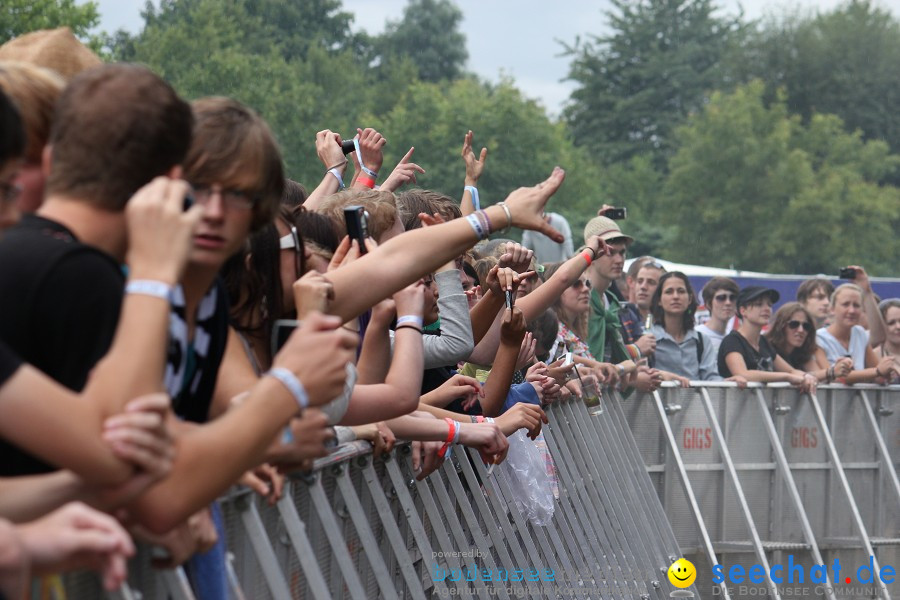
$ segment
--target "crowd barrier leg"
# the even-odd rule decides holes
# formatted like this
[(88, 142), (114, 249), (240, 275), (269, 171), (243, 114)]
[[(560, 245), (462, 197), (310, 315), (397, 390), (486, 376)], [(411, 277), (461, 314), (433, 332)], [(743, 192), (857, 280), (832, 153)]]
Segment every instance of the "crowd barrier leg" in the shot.
[[(388, 539), (392, 548), (407, 586), (413, 597), (425, 597), (422, 582), (411, 561), (403, 537), (391, 511), (380, 480), (374, 468), (371, 454), (358, 459), (363, 469), (363, 475)], [(446, 591), (446, 586), (440, 581), (435, 581), (434, 587)]]
[[(463, 526), (459, 519), (442, 478), (445, 474), (451, 482), (456, 471), (452, 460), (448, 459), (440, 470), (421, 481), (415, 481), (410, 465), (410, 475), (403, 475), (416, 483), (415, 488), (429, 518), (434, 535), (439, 542), (438, 551), (447, 552), (467, 551), (470, 547)], [(473, 559), (471, 565), (461, 561), (459, 579), (453, 580), (452, 570), (447, 580), (457, 584), (467, 585), (468, 578), (463, 574), (463, 565), (470, 575), (474, 569), (475, 578), (471, 581), (479, 598), (486, 599), (490, 598), (484, 581), (479, 576), (479, 570)], [(480, 534), (480, 528), (477, 524), (471, 530), (473, 540), (480, 551), (489, 562), (490, 568), (494, 567), (492, 553)], [(464, 503), (457, 497), (457, 502), (462, 513), (466, 514)], [(452, 540), (444, 524), (445, 518), (453, 538)], [(509, 598), (504, 588), (501, 596)], [(434, 494), (430, 490), (429, 485), (434, 486)]]
[(235, 558), (233, 553), (227, 551), (225, 565), (227, 578), (229, 587), (233, 600), (246, 600), (246, 597), (243, 592), (233, 563)]
[[(873, 558), (875, 571), (880, 572), (879, 562), (875, 555), (871, 541), (845, 474), (841, 460), (839, 456), (816, 394), (807, 394), (812, 405), (824, 439), (832, 464), (832, 470), (836, 477), (850, 506), (853, 520), (865, 552)], [(881, 597), (885, 600), (890, 600), (891, 596), (886, 586), (880, 579), (876, 577)]]
[(301, 520), (296, 507), (292, 488), (296, 483), (288, 480), (285, 484), (284, 492), (277, 504), (277, 508), (293, 548), (306, 578), (307, 584), (315, 600), (331, 600), (327, 584), (316, 561), (314, 550), (308, 538), (306, 524)]
[[(804, 538), (816, 563), (822, 565), (824, 561), (794, 479), (786, 456), (763, 394), (762, 389), (756, 389), (755, 394), (758, 406), (763, 423), (770, 441), (770, 446), (775, 455), (777, 466), (783, 479), (800, 522)], [(826, 570), (825, 576), (828, 584), (826, 589), (832, 590), (831, 583), (833, 583)]]
[[(570, 402), (569, 409), (575, 412), (575, 425), (588, 452), (593, 455), (594, 460), (585, 462), (596, 487), (605, 491), (610, 484), (618, 484), (625, 494), (609, 494), (609, 505), (616, 523), (621, 525), (624, 542), (619, 548), (624, 562), (627, 566), (629, 579), (643, 597), (665, 598), (659, 585), (660, 574), (653, 566), (666, 563), (666, 559), (652, 558), (651, 553), (661, 549), (655, 544), (649, 544), (655, 538), (647, 520), (634, 517), (647, 514), (645, 510), (634, 510), (642, 508), (642, 494), (638, 492), (633, 483), (633, 478), (622, 468), (618, 437), (609, 427), (611, 406), (601, 414), (592, 417), (588, 415), (580, 403)], [(626, 552), (628, 542), (633, 552)], [(604, 398), (606, 406), (610, 404), (608, 398)]]
[(255, 496), (245, 495), (236, 501), (240, 516), (249, 540), (270, 591), (275, 598), (290, 597), (290, 590), (282, 572), (257, 508)]
[(310, 496), (314, 507), (321, 522), (332, 551), (344, 580), (344, 584), (354, 600), (366, 600), (366, 595), (345, 542), (341, 536), (341, 529), (338, 524), (331, 506), (322, 486), (321, 476), (317, 476), (309, 487)]
[[(706, 388), (698, 388), (706, 415), (724, 463), (727, 473), (736, 493), (741, 510), (750, 533), (753, 547), (760, 565), (762, 565), (766, 573), (770, 572), (770, 566), (746, 498), (720, 426), (716, 417), (709, 394)], [(772, 597), (780, 600), (781, 597), (778, 588), (770, 578), (766, 578), (767, 586)]]
[(876, 443), (878, 454), (880, 458), (880, 467), (885, 475), (891, 487), (898, 504), (896, 508), (900, 507), (900, 481), (888, 450), (878, 422), (867, 394), (865, 390), (858, 390), (857, 393), (861, 401), (865, 411), (867, 419), (872, 429), (874, 439)]
[(166, 569), (159, 571), (165, 588), (172, 600), (195, 600), (195, 596), (193, 592), (183, 567), (177, 567), (174, 569)]
[(337, 467), (336, 477), (338, 488), (343, 498), (354, 526), (361, 541), (363, 549), (371, 567), (382, 594), (383, 600), (400, 600), (391, 578), (387, 566), (379, 551), (379, 545), (370, 527), (359, 499), (347, 473), (348, 469), (348, 464), (342, 464)]
[[(697, 525), (710, 568), (719, 563), (719, 560), (715, 553), (711, 539), (687, 473), (686, 469), (667, 415), (665, 407), (658, 391), (654, 391), (652, 394), (667, 441), (671, 456), (675, 463), (679, 475), (679, 479)], [(730, 593), (727, 586), (722, 586), (721, 590), (724, 600), (730, 600)]]
[[(575, 489), (574, 505), (581, 526), (593, 555), (587, 555), (590, 572), (584, 575), (600, 574), (593, 580), (610, 582), (613, 588), (610, 593), (622, 598), (630, 598), (639, 593), (630, 582), (631, 576), (623, 560), (624, 552), (619, 550), (625, 538), (620, 529), (612, 520), (608, 512), (611, 506), (606, 489), (602, 486), (595, 487), (585, 459), (588, 447), (574, 435), (576, 418), (570, 408), (574, 402), (560, 403), (551, 421), (562, 415), (568, 435), (561, 435), (559, 439), (557, 465), (566, 465), (562, 470), (566, 479)], [(601, 539), (606, 548), (601, 547)], [(600, 563), (603, 558), (606, 564)]]

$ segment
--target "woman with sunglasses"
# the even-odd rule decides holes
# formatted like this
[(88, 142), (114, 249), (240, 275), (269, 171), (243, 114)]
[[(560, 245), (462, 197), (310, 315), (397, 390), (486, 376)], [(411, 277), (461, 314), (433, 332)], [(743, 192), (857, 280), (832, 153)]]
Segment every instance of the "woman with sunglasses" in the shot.
[(655, 323), (650, 330), (657, 340), (657, 346), (652, 360), (653, 366), (663, 372), (663, 379), (678, 381), (684, 386), (689, 386), (691, 380), (715, 381), (724, 379), (719, 375), (716, 363), (716, 350), (710, 340), (702, 333), (694, 329), (694, 314), (698, 306), (695, 294), (686, 275), (677, 271), (663, 274), (652, 297), (650, 310)]
[(814, 331), (814, 318), (800, 302), (788, 302), (776, 312), (773, 324), (765, 336), (775, 350), (791, 367), (813, 374), (819, 381), (829, 383), (848, 374), (852, 368), (852, 360), (843, 356), (831, 367), (824, 351), (817, 346)]

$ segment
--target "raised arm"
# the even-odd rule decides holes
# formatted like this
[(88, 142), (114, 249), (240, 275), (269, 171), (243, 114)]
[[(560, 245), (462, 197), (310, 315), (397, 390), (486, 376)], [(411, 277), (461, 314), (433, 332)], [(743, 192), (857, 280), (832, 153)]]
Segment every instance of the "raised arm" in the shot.
[[(426, 228), (415, 229), (393, 238), (354, 262), (328, 273), (327, 277), (334, 285), (335, 298), (330, 310), (346, 321), (357, 316), (377, 302), (461, 255), (480, 239), (468, 220), (464, 218)], [(556, 168), (548, 179), (533, 187), (516, 189), (505, 200), (512, 227), (539, 230), (558, 242), (562, 236), (540, 218), (541, 212), (549, 199), (562, 183), (565, 175), (562, 169)], [(509, 222), (503, 206), (495, 205), (484, 210), (491, 225), (491, 231), (500, 229)], [(428, 248), (428, 252), (422, 252), (422, 248)]]
[(857, 265), (851, 267), (856, 269), (857, 275), (853, 281), (863, 290), (862, 302), (867, 318), (869, 326), (869, 345), (872, 349), (883, 343), (886, 338), (886, 325), (873, 293), (870, 281), (865, 269)]
[(318, 186), (312, 191), (302, 205), (309, 210), (316, 210), (323, 199), (339, 191), (345, 186), (343, 178), (349, 163), (343, 152), (341, 145), (342, 141), (340, 135), (327, 129), (317, 132), (316, 137), (316, 152), (325, 169), (323, 178)]
[(462, 151), (462, 157), (464, 161), (466, 172), (464, 182), (464, 190), (461, 202), (461, 210), (463, 215), (466, 216), (476, 211), (476, 209), (472, 192), (466, 188), (473, 187), (477, 189), (477, 183), (483, 171), (487, 153), (487, 149), (483, 147), (480, 153), (480, 157), (476, 158), (472, 146), (473, 134), (471, 130), (465, 135)]

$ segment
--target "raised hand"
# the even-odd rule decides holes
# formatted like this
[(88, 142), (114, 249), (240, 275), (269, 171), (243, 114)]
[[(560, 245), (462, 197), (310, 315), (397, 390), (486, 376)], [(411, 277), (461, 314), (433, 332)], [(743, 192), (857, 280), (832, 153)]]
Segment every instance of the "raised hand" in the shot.
[(410, 161), (412, 155), (415, 147), (411, 147), (410, 149), (399, 162), (389, 176), (381, 185), (379, 189), (383, 191), (388, 191), (392, 192), (404, 185), (408, 183), (417, 184), (416, 173), (424, 174), (426, 170), (417, 164)]
[(331, 131), (327, 129), (317, 132), (316, 137), (316, 151), (319, 158), (327, 170), (333, 168), (337, 168), (343, 171), (346, 166), (348, 161), (344, 154), (341, 146), (342, 140), (340, 134)]
[(499, 257), (498, 264), (501, 267), (508, 267), (519, 273), (524, 273), (529, 270), (534, 253), (533, 250), (527, 248), (515, 242), (507, 242), (504, 253)]
[(482, 174), (487, 154), (487, 148), (482, 148), (478, 159), (475, 155), (472, 147), (473, 133), (470, 129), (465, 136), (461, 154), (466, 168), (465, 185), (475, 185)]
[(563, 235), (547, 223), (543, 217), (544, 209), (551, 196), (557, 191), (564, 181), (565, 171), (559, 167), (555, 167), (550, 176), (542, 182), (532, 187), (522, 187), (515, 190), (506, 198), (505, 203), (510, 212), (512, 226), (540, 232), (561, 244), (564, 239)]
[(193, 233), (203, 214), (203, 206), (195, 205), (184, 211), (186, 199), (192, 190), (186, 182), (161, 176), (154, 179), (136, 192), (127, 204), (125, 212), (129, 244), (126, 258), (131, 279), (149, 279), (174, 284), (180, 279), (193, 246)]
[(310, 270), (292, 284), (292, 288), (298, 320), (302, 321), (309, 312), (327, 312), (328, 305), (334, 298), (334, 289), (332, 283), (326, 279), (324, 275), (314, 270)]

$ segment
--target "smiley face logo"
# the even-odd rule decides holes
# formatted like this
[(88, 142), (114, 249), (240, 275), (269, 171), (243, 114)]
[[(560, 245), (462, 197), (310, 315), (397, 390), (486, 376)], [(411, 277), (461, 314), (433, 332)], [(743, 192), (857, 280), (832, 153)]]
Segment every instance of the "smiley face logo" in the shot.
[(681, 557), (670, 566), (667, 573), (669, 581), (674, 587), (681, 588), (686, 588), (692, 585), (695, 581), (697, 572), (695, 566), (689, 561)]

